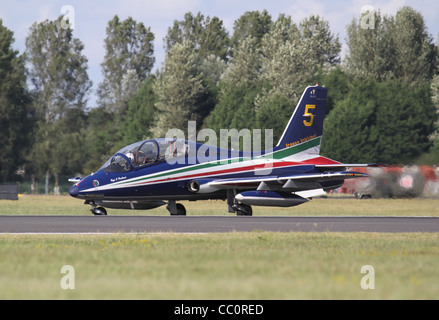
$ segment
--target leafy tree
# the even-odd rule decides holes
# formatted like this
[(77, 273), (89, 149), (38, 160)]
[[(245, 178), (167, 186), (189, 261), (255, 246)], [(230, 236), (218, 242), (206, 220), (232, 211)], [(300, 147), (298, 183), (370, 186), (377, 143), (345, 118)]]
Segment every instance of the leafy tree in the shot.
[(257, 120), (259, 124), (265, 126), (270, 125), (275, 139), (279, 138), (298, 101), (305, 87), (316, 82), (318, 78), (318, 71), (337, 64), (341, 45), (338, 40), (331, 34), (328, 23), (316, 15), (302, 21), (298, 27), (290, 16), (280, 15), (268, 34), (265, 35), (262, 41), (262, 68), (261, 77), (264, 87), (257, 99)]
[(24, 164), (25, 155), (29, 147), (29, 138), (32, 131), (33, 125), (31, 114), (30, 98), (26, 90), (26, 79), (23, 56), (19, 56), (19, 52), (13, 49), (12, 45), (14, 41), (13, 32), (7, 29), (0, 18), (0, 121), (0, 149), (2, 155), (0, 159), (0, 182), (6, 181), (13, 178), (16, 170), (19, 166)]
[(315, 62), (311, 39), (303, 39), (297, 26), (290, 17), (281, 15), (269, 32), (264, 38), (262, 44), (262, 72), (261, 77), (269, 86), (265, 92), (263, 92), (259, 104), (260, 106), (279, 96), (283, 96), (291, 100), (291, 104), (297, 101), (304, 89), (314, 77), (319, 66)]
[(121, 133), (121, 147), (144, 139), (151, 138), (151, 128), (154, 124), (155, 110), (155, 103), (156, 101), (154, 89), (155, 77), (151, 76), (143, 83), (136, 96), (129, 101), (127, 113), (126, 117), (121, 127), (120, 133)]
[(200, 115), (200, 106), (202, 106), (202, 99), (205, 98), (206, 90), (203, 80), (203, 75), (198, 73), (197, 62), (197, 56), (194, 50), (194, 45), (188, 41), (184, 41), (182, 44), (176, 43), (166, 55), (164, 68), (155, 83), (154, 90), (157, 98), (156, 107), (158, 112), (156, 118), (154, 127), (152, 131), (155, 137), (164, 136), (169, 129), (180, 129), (186, 132), (187, 126), (187, 121), (192, 120), (197, 122), (199, 126), (203, 120)]
[(409, 7), (403, 7), (396, 15), (393, 26), (390, 30), (395, 48), (395, 56), (386, 58), (394, 60), (394, 73), (396, 78), (404, 80), (407, 83), (412, 83), (416, 81), (430, 81), (436, 69), (436, 53), (432, 38), (429, 34), (422, 15)]
[[(432, 97), (432, 101), (436, 109), (436, 113), (438, 116), (439, 118), (439, 75), (435, 75), (432, 80), (431, 83), (431, 89)], [(436, 124), (436, 129), (435, 136), (432, 138), (435, 140), (439, 140), (439, 122), (437, 123)]]
[(311, 40), (312, 44), (312, 51), (315, 55), (314, 60), (321, 68), (325, 67), (328, 68), (340, 64), (340, 58), (341, 44), (338, 38), (333, 35), (330, 29), (329, 22), (318, 16), (313, 15), (308, 18), (306, 18), (300, 23), (299, 28), (302, 38), (306, 40)]
[(234, 26), (234, 33), (232, 39), (232, 47), (236, 47), (241, 41), (250, 37), (256, 40), (256, 47), (260, 47), (263, 38), (270, 30), (273, 23), (271, 15), (265, 10), (261, 12), (259, 11), (249, 11), (245, 12), (242, 16), (235, 21)]
[[(276, 55), (280, 48), (286, 44), (292, 43), (297, 44), (301, 41), (301, 35), (298, 27), (296, 23), (292, 20), (291, 16), (286, 16), (282, 13), (278, 18), (276, 22), (272, 25), (270, 29), (263, 37), (261, 43), (261, 53), (265, 63), (267, 63), (275, 58)], [(264, 69), (263, 72), (267, 72)]]
[(330, 31), (329, 23), (318, 16), (312, 16), (302, 21), (298, 27), (289, 16), (280, 15), (278, 19), (269, 32), (263, 39), (262, 44), (262, 77), (269, 85), (267, 93), (263, 95), (261, 102), (268, 101), (283, 96), (290, 100), (292, 105), (297, 102), (304, 88), (311, 83), (315, 82), (318, 70), (324, 67), (328, 68), (335, 65), (339, 62), (339, 55), (341, 47), (338, 37), (334, 37)]
[(256, 108), (255, 101), (262, 87), (260, 85), (260, 76), (262, 64), (262, 57), (260, 49), (261, 38), (265, 32), (261, 33), (257, 33), (258, 26), (253, 25), (254, 29), (251, 28), (252, 23), (268, 23), (266, 19), (262, 19), (262, 15), (269, 20), (271, 26), (271, 18), (265, 10), (264, 13), (254, 12), (248, 12), (235, 22), (234, 46), (231, 53), (231, 58), (222, 76), (218, 86), (218, 102), (215, 107), (206, 120), (206, 126), (215, 130), (218, 134), (221, 129), (233, 129), (254, 128), (256, 119)]
[(204, 78), (212, 87), (217, 87), (227, 67), (227, 63), (219, 57), (212, 54), (206, 58), (202, 59), (202, 61), (198, 63), (198, 68), (200, 73), (204, 74)]
[(374, 80), (365, 80), (354, 83), (345, 100), (337, 103), (325, 121), (325, 137), (322, 152), (328, 156), (348, 163), (355, 162), (381, 162), (389, 164), (399, 164), (413, 161), (422, 154), (428, 151), (432, 144), (429, 137), (434, 130), (434, 126), (437, 116), (431, 100), (429, 87), (424, 84), (409, 88), (404, 82), (397, 80), (386, 81), (381, 83)]
[(409, 7), (404, 7), (394, 16), (381, 16), (380, 12), (375, 12), (375, 29), (363, 29), (355, 18), (348, 27), (348, 37), (347, 41), (349, 52), (346, 58), (349, 72), (357, 78), (362, 79), (372, 78), (381, 81), (394, 78), (404, 80), (408, 85), (430, 80), (437, 68), (436, 62), (437, 56), (436, 49), (425, 25), (422, 15)]
[(249, 37), (238, 44), (233, 50), (233, 56), (224, 73), (223, 80), (229, 87), (240, 85), (252, 85), (260, 78), (261, 66), (262, 63), (260, 51), (257, 46), (257, 39)]
[(115, 118), (115, 114), (108, 111), (102, 107), (98, 107), (94, 108), (91, 108), (87, 115), (83, 152), (85, 154), (85, 158), (82, 169), (79, 173), (89, 174), (96, 171), (98, 169), (118, 150), (118, 145), (116, 145), (119, 140), (118, 133), (119, 130), (115, 129), (112, 125), (116, 122)]
[(77, 120), (84, 115), (88, 93), (92, 84), (88, 77), (87, 70), (87, 59), (82, 53), (84, 46), (80, 40), (73, 37), (72, 30), (61, 26), (61, 17), (55, 21), (46, 21), (39, 23), (34, 23), (30, 29), (30, 33), (26, 40), (26, 57), (31, 85), (34, 104), (38, 118), (35, 142), (29, 160), (35, 171), (41, 173), (46, 172), (46, 182), (50, 172), (56, 174), (78, 172), (81, 161), (75, 161), (75, 165), (66, 165), (65, 154), (81, 154), (81, 144), (63, 144), (78, 137), (78, 131), (81, 127), (82, 122)]
[(295, 106), (292, 105), (291, 100), (280, 94), (275, 94), (277, 95), (272, 96), (270, 100), (265, 103), (257, 108), (256, 119), (256, 128), (262, 129), (263, 139), (265, 133), (265, 129), (269, 129), (273, 130), (273, 145), (275, 146), (279, 140), (294, 110)]
[(436, 109), (437, 120), (435, 126), (435, 130), (430, 137), (430, 141), (434, 144), (433, 145), (427, 154), (422, 155), (418, 161), (423, 164), (430, 164), (430, 165), (439, 163), (439, 75), (435, 75), (431, 83), (431, 97), (433, 104)]
[(255, 126), (256, 109), (255, 104), (255, 99), (259, 93), (260, 87), (255, 84), (251, 86), (245, 83), (241, 83), (234, 86), (230, 86), (223, 82), (220, 87), (219, 101), (215, 108), (206, 120), (206, 126), (214, 130), (219, 134), (221, 129), (231, 129), (233, 128), (239, 130), (246, 128), (254, 128)]
[(380, 12), (373, 12), (375, 25), (372, 28), (364, 29), (356, 19), (353, 19), (351, 23), (347, 28), (348, 35), (346, 40), (349, 50), (346, 58), (346, 62), (349, 73), (360, 79), (375, 79), (379, 81), (390, 79), (394, 76), (393, 59), (395, 51), (390, 31), (393, 23), (391, 18), (386, 16), (382, 17)]
[(295, 24), (290, 16), (280, 15), (275, 23), (266, 19), (262, 19), (266, 24), (260, 22), (261, 14), (257, 12), (244, 14), (235, 24), (236, 30), (252, 34), (251, 30), (256, 31), (262, 29), (251, 29), (251, 25), (266, 25), (265, 32), (256, 33), (257, 37), (249, 36), (238, 41), (233, 49), (232, 57), (224, 74), (219, 93), (218, 104), (208, 119), (208, 126), (217, 130), (224, 128), (253, 128), (274, 129), (274, 139), (279, 138), (304, 88), (312, 82), (316, 80), (317, 70), (337, 64), (341, 45), (337, 38), (332, 35), (329, 29), (329, 24), (318, 16), (313, 16), (308, 19), (303, 20), (299, 26)]
[(259, 85), (259, 77), (261, 65), (261, 58), (256, 39), (250, 37), (240, 42), (234, 50), (233, 55), (224, 74), (218, 90), (218, 102), (206, 121), (206, 126), (218, 132), (222, 129), (233, 128), (237, 129), (248, 128), (252, 128), (255, 124), (255, 117), (256, 113), (255, 106), (255, 100), (261, 88)]
[(86, 153), (84, 149), (86, 131), (84, 125), (86, 121), (86, 115), (84, 111), (76, 108), (70, 108), (62, 118), (52, 124), (50, 130), (57, 137), (57, 141), (53, 143), (51, 152), (52, 158), (53, 172), (55, 175), (60, 174), (67, 174), (74, 175), (78, 173), (82, 173)]
[(143, 82), (149, 75), (155, 62), (153, 55), (154, 51), (154, 36), (149, 27), (147, 29), (142, 22), (137, 22), (130, 17), (122, 22), (117, 15), (109, 21), (106, 31), (107, 35), (105, 41), (105, 45), (106, 53), (104, 61), (101, 66), (104, 77), (103, 81), (99, 86), (98, 93), (100, 106), (104, 107), (111, 112), (125, 112), (128, 105), (128, 101), (135, 95)]
[(205, 25), (206, 24), (199, 52), (201, 57), (209, 57), (211, 54), (218, 57), (227, 62), (228, 57), (230, 42), (228, 31), (226, 29), (223, 24), (223, 21), (216, 17), (211, 18), (207, 16)]
[(228, 58), (230, 41), (228, 33), (223, 24), (223, 21), (216, 17), (206, 17), (199, 12), (195, 17), (191, 12), (187, 12), (182, 21), (175, 20), (172, 28), (168, 28), (168, 33), (165, 39), (165, 49), (169, 52), (177, 44), (190, 44), (193, 48), (195, 60), (196, 72), (198, 79), (202, 81), (203, 91), (198, 97), (192, 119), (196, 119), (199, 128), (202, 126), (205, 119), (217, 104), (218, 85), (225, 70)]
[(168, 33), (165, 39), (165, 47), (166, 51), (171, 50), (174, 45), (178, 43), (182, 44), (184, 41), (188, 41), (194, 44), (195, 49), (199, 55), (200, 59), (205, 59), (212, 55), (220, 58), (225, 61), (227, 59), (229, 48), (229, 37), (227, 31), (223, 25), (223, 21), (216, 17), (211, 18), (207, 15), (206, 19), (200, 12), (194, 17), (190, 11), (184, 15), (184, 20), (180, 21), (175, 20), (173, 26), (168, 29)]
[(68, 28), (65, 29), (61, 27), (61, 17), (56, 21), (51, 21), (47, 20), (41, 23), (34, 23), (30, 29), (30, 33), (26, 40), (26, 60), (29, 65), (28, 71), (38, 112), (47, 124), (51, 124), (60, 118), (73, 107), (81, 110), (85, 110), (89, 90), (92, 84), (88, 77), (87, 70), (87, 59), (82, 53), (84, 46), (82, 42), (78, 39), (73, 37), (72, 30)]
[(204, 27), (204, 16), (199, 12), (195, 18), (191, 12), (187, 12), (184, 17), (184, 20), (181, 21), (175, 20), (173, 26), (168, 28), (168, 33), (164, 40), (165, 42), (165, 48), (166, 52), (171, 50), (175, 44), (180, 43), (181, 45), (184, 41), (193, 42), (197, 50), (200, 47), (202, 35)]
[(330, 113), (337, 103), (345, 99), (350, 90), (350, 84), (352, 80), (346, 72), (339, 66), (334, 68), (328, 72), (324, 72), (321, 68), (317, 77), (319, 84), (328, 88), (327, 104), (326, 109), (326, 116)]

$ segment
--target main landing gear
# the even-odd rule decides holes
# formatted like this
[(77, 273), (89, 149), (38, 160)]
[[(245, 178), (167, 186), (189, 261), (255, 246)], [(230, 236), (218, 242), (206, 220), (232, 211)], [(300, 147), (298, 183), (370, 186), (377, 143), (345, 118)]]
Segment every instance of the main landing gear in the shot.
[(252, 216), (252, 208), (250, 205), (240, 204), (236, 204), (232, 207), (234, 208), (237, 215), (238, 216)]
[(237, 214), (237, 216), (252, 216), (252, 207), (249, 205), (244, 204), (236, 202), (236, 190), (228, 190), (227, 192), (227, 196), (228, 212)]
[(185, 207), (181, 204), (177, 204), (175, 200), (169, 200), (168, 203), (167, 210), (170, 212), (171, 216), (186, 216), (186, 211)]
[[(252, 216), (252, 207), (249, 205), (244, 204), (240, 204), (235, 201), (233, 202), (235, 203), (229, 204), (229, 212), (236, 213), (238, 217), (239, 216)], [(186, 216), (186, 211), (185, 207), (181, 204), (175, 202), (177, 201), (173, 200), (169, 200), (168, 203), (167, 210), (170, 212), (171, 216)]]

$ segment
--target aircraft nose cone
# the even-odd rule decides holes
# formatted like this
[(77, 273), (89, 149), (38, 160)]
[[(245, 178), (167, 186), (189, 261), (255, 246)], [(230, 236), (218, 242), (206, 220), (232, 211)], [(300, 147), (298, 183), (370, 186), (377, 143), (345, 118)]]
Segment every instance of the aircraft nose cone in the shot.
[(75, 185), (71, 187), (69, 191), (69, 194), (73, 197), (77, 197), (79, 193), (79, 188)]

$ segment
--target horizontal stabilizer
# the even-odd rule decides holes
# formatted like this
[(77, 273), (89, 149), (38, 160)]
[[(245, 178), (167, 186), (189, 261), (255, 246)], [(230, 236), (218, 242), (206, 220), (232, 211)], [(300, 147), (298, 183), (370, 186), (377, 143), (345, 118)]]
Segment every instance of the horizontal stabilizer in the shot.
[(81, 181), (83, 178), (79, 177), (74, 177), (76, 178), (69, 178), (68, 181), (75, 184)]

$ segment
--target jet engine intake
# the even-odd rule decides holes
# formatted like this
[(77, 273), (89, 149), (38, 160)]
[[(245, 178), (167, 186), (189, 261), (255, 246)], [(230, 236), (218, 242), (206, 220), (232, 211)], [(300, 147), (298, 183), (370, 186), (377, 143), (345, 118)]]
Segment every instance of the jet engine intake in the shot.
[(196, 180), (194, 180), (189, 182), (187, 187), (190, 192), (196, 193), (200, 191), (200, 183)]
[(217, 186), (212, 186), (209, 184), (213, 181), (211, 180), (191, 180), (187, 185), (187, 189), (192, 193), (206, 194), (214, 192), (220, 190)]

